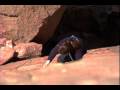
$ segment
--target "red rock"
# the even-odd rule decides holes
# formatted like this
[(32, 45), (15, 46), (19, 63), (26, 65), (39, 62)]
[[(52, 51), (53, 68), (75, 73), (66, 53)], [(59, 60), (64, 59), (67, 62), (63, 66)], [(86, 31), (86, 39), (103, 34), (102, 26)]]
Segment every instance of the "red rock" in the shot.
[(64, 11), (65, 10), (60, 8), (62, 7), (59, 5), (0, 5), (0, 28), (3, 32), (3, 29), (5, 32), (3, 36), (7, 38), (7, 39), (11, 39), (17, 43), (23, 42), (27, 42), (31, 41), (38, 33), (41, 35), (38, 35), (40, 40), (43, 41), (45, 41), (49, 39), (54, 32), (57, 26), (58, 25)]
[(6, 40), (6, 38), (0, 38), (0, 47), (5, 46)]
[(0, 66), (0, 71), (3, 70), (11, 70), (16, 69), (24, 65), (25, 65), (25, 64), (30, 62), (30, 60), (23, 60), (21, 61), (13, 62), (3, 65)]
[(26, 58), (31, 57), (40, 56), (41, 55), (42, 45), (41, 44), (37, 44), (37, 43), (32, 42), (30, 43), (21, 43), (17, 44), (14, 48), (15, 50), (18, 54), (18, 56), (16, 57), (21, 58)]
[(1, 48), (0, 49), (0, 65), (3, 64), (9, 60), (13, 57), (15, 52), (13, 48), (7, 47), (3, 47)]
[(12, 40), (8, 40), (5, 38), (0, 38), (0, 47), (4, 47), (2, 46), (7, 47), (13, 48), (14, 44)]
[(5, 46), (8, 47), (13, 48), (14, 44), (12, 40), (6, 40), (6, 42)]
[[(0, 22), (0, 38), (3, 38), (3, 34), (5, 33), (5, 29), (3, 25), (4, 24)], [(0, 17), (0, 21), (3, 21), (1, 19)]]
[[(105, 47), (107, 48), (112, 52), (107, 52), (103, 53), (106, 55), (102, 56), (101, 57), (100, 51), (102, 54), (105, 49), (95, 49), (94, 51), (90, 50), (82, 60), (79, 60), (75, 62), (71, 63), (64, 64), (58, 63), (51, 64), (47, 67), (43, 69), (39, 63), (40, 63), (46, 60), (47, 58), (48, 57), (40, 57), (36, 58), (28, 59), (24, 62), (25, 61), (20, 61), (16, 62), (11, 65), (9, 64), (0, 66), (0, 84), (4, 84), (2, 85), (9, 84), (24, 84), (24, 85), (28, 84), (32, 85), (34, 84), (41, 85), (62, 85), (60, 84), (69, 85), (119, 85), (119, 78), (120, 80), (119, 73), (119, 47)], [(15, 66), (18, 64), (19, 64), (17, 67)], [(96, 52), (99, 52), (97, 55)], [(115, 53), (112, 55), (110, 54)], [(10, 68), (13, 67), (15, 68)], [(45, 60), (43, 60), (44, 58)], [(88, 54), (90, 55), (87, 55)]]
[[(2, 70), (0, 74), (0, 83), (4, 83), (8, 84), (5, 82), (8, 82), (13, 85), (18, 82), (21, 82), (22, 85), (23, 81), (25, 82), (30, 80), (31, 76), (30, 78), (29, 74), (25, 73), (27, 74), (24, 73), (24, 75), (19, 75), (23, 72), (19, 72), (16, 70)], [(1, 77), (2, 77), (2, 78), (1, 79)]]
[[(8, 69), (6, 70), (11, 69), (9, 70), (18, 69), (19, 67), (23, 67), (26, 66), (24, 67), (37, 64), (41, 64), (41, 65), (44, 64), (48, 57), (49, 56), (43, 56), (45, 57), (40, 57), (28, 59), (23, 60), (19, 61), (19, 59), (17, 62), (13, 62), (0, 66), (0, 70), (4, 70)], [(38, 67), (40, 68), (42, 66)]]

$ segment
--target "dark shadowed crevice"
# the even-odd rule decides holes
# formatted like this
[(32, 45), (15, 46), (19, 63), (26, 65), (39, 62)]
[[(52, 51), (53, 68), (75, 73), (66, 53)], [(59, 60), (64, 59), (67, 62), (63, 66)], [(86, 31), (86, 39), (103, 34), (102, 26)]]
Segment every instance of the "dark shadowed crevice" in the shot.
[[(51, 15), (47, 14), (50, 15), (46, 18), (45, 19), (43, 23), (42, 21), (43, 25), (44, 26), (40, 27), (40, 29), (38, 33), (31, 41), (31, 42), (35, 42), (44, 44), (45, 43), (52, 37), (54, 33), (56, 28), (56, 27), (54, 26), (59, 24), (59, 20), (62, 18), (60, 18), (65, 9), (65, 8), (64, 4), (63, 7), (61, 4), (61, 7), (57, 10), (55, 11), (53, 15)], [(46, 11), (48, 14), (47, 10)]]
[(10, 17), (18, 17), (18, 15), (12, 15), (4, 13), (0, 13), (0, 15)]
[[(117, 12), (113, 12), (107, 15), (105, 19), (106, 20), (102, 31), (101, 28), (100, 30), (101, 26), (100, 24), (94, 16), (95, 13), (90, 9), (84, 8), (70, 8), (68, 7), (65, 11), (61, 20), (59, 24), (51, 38), (48, 39), (46, 43), (43, 44), (43, 55), (48, 55), (49, 53), (56, 44), (65, 36), (69, 34), (76, 34), (76, 33), (80, 35), (80, 37), (84, 40), (85, 46), (88, 49), (92, 49), (104, 47), (119, 45), (119, 39), (120, 21), (120, 14)], [(42, 37), (40, 40), (40, 35), (45, 35), (45, 33), (41, 33), (45, 31), (43, 30), (41, 30), (36, 37), (32, 40), (33, 42), (42, 43)], [(43, 29), (45, 28), (49, 28), (52, 26), (47, 25), (44, 27), (43, 25)], [(46, 20), (50, 21), (48, 20), (52, 17), (50, 17)], [(49, 33), (48, 31), (47, 33)]]

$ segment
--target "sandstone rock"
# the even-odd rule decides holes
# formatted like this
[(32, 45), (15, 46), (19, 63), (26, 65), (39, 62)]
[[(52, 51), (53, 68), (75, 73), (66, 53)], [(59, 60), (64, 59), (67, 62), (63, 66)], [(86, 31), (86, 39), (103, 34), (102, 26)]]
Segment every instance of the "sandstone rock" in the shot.
[(13, 44), (12, 40), (8, 40), (5, 38), (0, 38), (0, 65), (3, 64), (9, 60), (13, 57), (15, 52), (13, 48)]
[(8, 40), (5, 38), (0, 38), (0, 48), (3, 47), (8, 47), (13, 48), (14, 44), (12, 40)]
[(0, 38), (0, 48), (3, 46), (5, 46), (6, 40), (6, 38)]
[[(36, 68), (41, 68), (42, 66), (45, 63), (45, 61), (47, 61), (47, 59), (49, 57), (45, 56), (45, 57), (36, 57), (37, 58), (25, 59), (25, 60), (22, 60), (20, 61), (19, 60), (17, 62), (13, 62), (3, 65), (0, 66), (0, 72), (1, 70), (13, 70), (14, 69), (20, 70), (19, 68), (23, 67), (24, 68), (24, 65), (26, 67), (28, 66), (28, 68), (25, 69), (21, 71), (26, 71), (26, 69), (29, 69), (29, 67), (30, 65), (36, 65), (37, 64), (38, 65), (38, 64), (42, 64)], [(30, 67), (31, 68), (31, 67)]]
[[(20, 42), (28, 42), (34, 38), (39, 32), (40, 36), (39, 34), (39, 40), (42, 42), (44, 42), (49, 39), (54, 32), (56, 27), (60, 20), (63, 12), (64, 12), (64, 8), (59, 5), (0, 5), (0, 31), (4, 31), (4, 33), (2, 33), (2, 37), (6, 37), (7, 39), (11, 39), (17, 43)], [(49, 35), (48, 33), (49, 31)]]
[(0, 65), (5, 63), (13, 57), (15, 52), (13, 48), (7, 47), (4, 47), (0, 48)]
[(32, 42), (30, 43), (21, 43), (17, 44), (14, 48), (18, 55), (16, 56), (19, 58), (26, 58), (31, 57), (40, 56), (41, 55), (42, 45), (41, 44), (37, 44), (37, 43)]
[[(1, 79), (0, 83), (9, 82), (13, 85), (18, 82), (22, 82), (25, 81), (23, 82), (29, 81), (31, 77), (27, 74), (27, 73), (21, 76), (21, 75), (19, 74), (23, 72), (15, 72), (18, 70), (2, 70), (0, 74), (0, 77), (4, 77), (2, 78), (0, 78)], [(19, 76), (19, 80), (18, 78)], [(6, 76), (7, 76), (7, 77), (6, 78)]]
[[(117, 47), (111, 47), (101, 48), (93, 50), (88, 51), (88, 52), (82, 60), (71, 63), (63, 64), (59, 63), (55, 64), (57, 63), (52, 64), (52, 63), (47, 67), (43, 69), (39, 63), (44, 62), (43, 58), (44, 59), (47, 60), (47, 57), (41, 58), (37, 58), (25, 60), (26, 61), (28, 62), (29, 60), (29, 63), (25, 63), (24, 61), (21, 61), (10, 64), (0, 66), (0, 84), (4, 84), (2, 85), (9, 84), (24, 84), (22, 85), (28, 84), (33, 85), (31, 84), (40, 85), (42, 84), (47, 85), (58, 85), (62, 84), (69, 85), (108, 85), (119, 85), (119, 50), (120, 46), (115, 46)], [(101, 54), (104, 52), (104, 55)], [(17, 67), (15, 66), (18, 65)], [(26, 64), (23, 64), (24, 63)], [(15, 68), (12, 68), (13, 67)]]

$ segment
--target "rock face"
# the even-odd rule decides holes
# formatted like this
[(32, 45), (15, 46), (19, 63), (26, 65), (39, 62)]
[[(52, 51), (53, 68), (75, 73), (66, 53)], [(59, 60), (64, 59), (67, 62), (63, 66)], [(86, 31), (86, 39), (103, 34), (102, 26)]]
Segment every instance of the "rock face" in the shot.
[(37, 43), (32, 42), (30, 43), (20, 43), (14, 47), (15, 50), (18, 55), (16, 56), (19, 58), (28, 58), (32, 57), (39, 56), (41, 55), (42, 47), (42, 45), (41, 44), (37, 44)]
[[(77, 28), (79, 29), (80, 27), (81, 31), (86, 31), (84, 30), (92, 27), (88, 23), (92, 24), (92, 26), (96, 26), (90, 31), (96, 32), (95, 27), (99, 32), (98, 27), (100, 27), (100, 32), (104, 32), (103, 30), (106, 22), (107, 14), (111, 13), (112, 12), (118, 12), (119, 14), (120, 10), (119, 5), (102, 5), (98, 6), (94, 5), (76, 6), (70, 6), (50, 5), (0, 5), (0, 37), (6, 37), (7, 39), (11, 39), (17, 43), (22, 42), (28, 42), (32, 40), (36, 41), (37, 42), (44, 43), (53, 35), (55, 30), (57, 26), (60, 21), (64, 11), (67, 7), (71, 10), (68, 10), (68, 15), (65, 17), (69, 17), (68, 18), (69, 22), (64, 24), (63, 26), (68, 25), (68, 27), (60, 28), (61, 29), (64, 31), (64, 29), (68, 29), (68, 30)], [(91, 15), (95, 18), (97, 19), (99, 25), (97, 27), (96, 23), (97, 25), (96, 21), (93, 23), (88, 20)], [(74, 11), (72, 11), (73, 7), (76, 8)]]
[(0, 65), (6, 63), (8, 61), (14, 56), (15, 50), (9, 47), (2, 47), (4, 48), (0, 48)]
[(13, 44), (12, 40), (8, 40), (5, 38), (0, 38), (0, 65), (4, 64), (5, 63), (11, 59), (14, 55), (15, 51), (13, 48), (14, 44)]
[[(64, 12), (64, 8), (63, 8), (59, 5), (0, 5), (0, 37), (6, 37), (7, 39), (11, 39), (17, 43), (22, 42), (28, 42), (34, 38), (38, 33), (39, 32), (40, 32), (39, 39), (42, 41), (40, 42), (44, 42), (50, 38), (54, 31), (57, 25), (58, 24), (63, 12)], [(49, 31), (49, 35), (48, 33)]]
[(8, 40), (5, 38), (0, 38), (0, 65), (4, 64), (9, 61), (13, 59), (14, 61), (15, 57), (17, 60), (18, 58), (21, 59), (30, 58), (37, 57), (41, 56), (42, 46), (42, 44), (38, 44), (33, 42), (27, 43), (20, 43), (16, 45), (14, 43), (12, 40)]
[[(49, 41), (43, 45), (43, 52), (45, 55), (49, 54), (49, 53), (54, 47), (58, 42), (60, 40), (67, 35), (70, 35), (79, 34), (81, 38), (85, 41), (87, 49), (93, 48), (91, 44), (89, 44), (89, 41), (95, 42), (94, 38), (95, 39), (97, 38), (102, 40), (102, 43), (107, 41), (108, 44), (105, 45), (111, 44), (113, 45), (118, 44), (119, 44), (119, 39), (118, 41), (119, 36), (120, 24), (120, 13), (119, 9), (120, 7), (116, 5), (102, 5), (98, 6), (94, 5), (69, 5), (71, 6), (66, 6), (66, 9), (60, 22), (60, 23), (57, 28), (55, 33)], [(116, 10), (114, 9), (117, 8)]]
[(120, 80), (119, 73), (119, 50), (120, 46), (115, 46), (117, 47), (111, 47), (101, 48), (90, 50), (87, 53), (83, 58), (82, 60), (71, 63), (64, 64), (54, 63), (55, 64), (51, 63), (52, 64), (45, 68), (41, 68), (42, 64), (47, 60), (47, 57), (43, 57), (35, 58), (30, 59), (16, 62), (15, 63), (11, 63), (4, 65), (0, 66), (0, 84), (5, 85), (12, 85), (16, 84), (21, 85), (29, 84), (44, 85), (55, 85), (53, 84), (58, 85), (62, 84), (69, 85), (100, 85), (98, 84), (105, 85), (110, 85), (114, 84), (115, 85), (119, 85), (119, 78)]
[(3, 45), (4, 47), (6, 43), (6, 38), (0, 38), (0, 49)]
[[(113, 34), (112, 30), (116, 31), (118, 34), (119, 26), (119, 19), (120, 21), (119, 14), (120, 8), (114, 7), (113, 9), (110, 5), (111, 10), (110, 11), (104, 8), (104, 6), (99, 8), (99, 6), (94, 8), (94, 6), (90, 8), (88, 4), (84, 10), (82, 6), (75, 8), (67, 6), (68, 8), (66, 15), (62, 17), (67, 19), (62, 21), (62, 27), (61, 25), (56, 29), (56, 27), (59, 22), (64, 11), (66, 7), (58, 5), (18, 5), (20, 6), (15, 5), (11, 5), (7, 6), (1, 5), (0, 8), (0, 84), (72, 84), (70, 85), (88, 84), (92, 85), (99, 84), (119, 84), (119, 50), (120, 46), (100, 48), (105, 43), (106, 47), (110, 43), (107, 40), (103, 39), (98, 40), (98, 37), (94, 37), (100, 34), (100, 32), (104, 32), (104, 28), (106, 31), (106, 27), (102, 28), (100, 27), (107, 26), (107, 30), (104, 35), (108, 37), (108, 32), (111, 32)], [(78, 33), (77, 31), (84, 32), (87, 32), (83, 35), (89, 37), (85, 38), (88, 43), (87, 44), (90, 48), (87, 49), (97, 48), (99, 49), (88, 50), (81, 60), (74, 62), (67, 63), (63, 64), (58, 63), (58, 55), (55, 57), (48, 67), (43, 68), (44, 63), (48, 60), (48, 56), (40, 57), (39, 56), (41, 52), (42, 48), (42, 44), (32, 43), (32, 41), (40, 43), (45, 43), (54, 33), (55, 29), (60, 32), (57, 36), (66, 34), (71, 31), (73, 35), (73, 32)], [(5, 65), (4, 63), (10, 60), (14, 60), (14, 55), (17, 62), (11, 62)], [(95, 36), (90, 35), (87, 33), (95, 33)], [(114, 27), (110, 31), (110, 25)], [(15, 45), (12, 44), (12, 39), (15, 43)], [(111, 44), (112, 40), (108, 38)], [(119, 39), (115, 38), (114, 41)], [(49, 46), (45, 51), (50, 48)], [(110, 23), (114, 21), (116, 23)], [(39, 57), (33, 57), (37, 55)], [(56, 39), (58, 37), (53, 37)], [(23, 61), (18, 61), (21, 59)]]

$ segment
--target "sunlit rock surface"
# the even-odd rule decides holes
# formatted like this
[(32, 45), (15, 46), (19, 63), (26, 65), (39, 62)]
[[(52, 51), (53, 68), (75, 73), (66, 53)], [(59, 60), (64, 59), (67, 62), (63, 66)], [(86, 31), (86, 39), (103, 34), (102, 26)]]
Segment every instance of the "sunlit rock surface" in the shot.
[(38, 56), (42, 55), (41, 54), (42, 48), (42, 44), (39, 44), (32, 42), (28, 43), (21, 43), (17, 44), (14, 48), (17, 54), (17, 57), (20, 58), (28, 58)]
[[(64, 8), (61, 8), (61, 5), (0, 5), (0, 37), (6, 37), (7, 39), (11, 39), (15, 41), (16, 43), (23, 42), (28, 42), (34, 38), (39, 32), (40, 36), (39, 38), (41, 42), (44, 42), (49, 39), (54, 32), (61, 18), (63, 11), (64, 13)], [(48, 27), (51, 26), (53, 27)], [(49, 31), (49, 35), (48, 33)]]
[(56, 63), (51, 63), (48, 67), (44, 68), (42, 68), (43, 63), (47, 60), (47, 55), (46, 57), (42, 57), (36, 58), (20, 61), (15, 62), (0, 66), (0, 84), (14, 84), (20, 84), (18, 85), (25, 84), (29, 84), (27, 85), (34, 84), (44, 85), (49, 84), (51, 85), (55, 84), (76, 85), (95, 85), (99, 84), (110, 85), (114, 85), (119, 84), (119, 50), (120, 46), (115, 46), (111, 47), (101, 48), (89, 50), (84, 56), (83, 59), (78, 61), (64, 64)]

